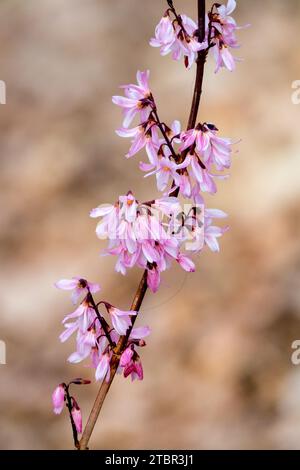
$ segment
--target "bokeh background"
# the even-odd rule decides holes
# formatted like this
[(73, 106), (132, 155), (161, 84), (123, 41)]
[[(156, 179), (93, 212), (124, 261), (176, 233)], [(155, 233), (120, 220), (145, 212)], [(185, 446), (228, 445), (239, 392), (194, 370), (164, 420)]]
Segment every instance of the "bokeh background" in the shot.
[[(164, 275), (160, 293), (147, 294), (139, 324), (149, 324), (153, 331), (146, 348), (141, 351), (145, 372), (145, 381), (132, 383), (119, 376), (114, 382), (91, 441), (91, 448), (182, 448), (197, 449), (300, 448), (300, 368), (291, 363), (291, 343), (300, 337), (300, 290), (299, 201), (300, 143), (299, 128), (300, 106), (291, 104), (292, 82), (300, 78), (300, 57), (296, 40), (300, 29), (300, 0), (238, 1), (237, 18), (240, 24), (251, 23), (251, 28), (238, 33), (243, 48), (236, 53), (244, 58), (233, 75), (225, 70), (215, 76), (212, 60), (207, 64), (200, 119), (214, 122), (225, 136), (240, 140), (229, 182), (220, 182), (218, 196), (206, 198), (208, 205), (228, 211), (231, 230), (223, 237), (219, 256), (206, 250), (197, 259), (197, 273), (187, 276), (177, 267)], [(66, 415), (57, 417), (52, 414), (50, 396), (57, 383), (78, 376), (93, 377), (93, 372), (82, 364), (75, 366), (67, 363), (66, 358), (73, 350), (73, 342), (60, 345), (61, 320), (72, 308), (68, 294), (56, 290), (52, 284), (59, 278), (80, 275), (102, 284), (102, 297), (123, 308), (129, 307), (141, 273), (135, 269), (125, 278), (113, 272), (115, 259), (98, 255), (105, 244), (95, 237), (95, 221), (89, 218), (89, 210), (101, 203), (114, 201), (131, 188), (141, 201), (156, 194), (154, 179), (144, 181), (138, 167), (142, 154), (126, 162), (127, 141), (116, 136), (114, 131), (121, 123), (120, 110), (110, 103), (120, 84), (134, 81), (136, 70), (151, 68), (151, 84), (164, 121), (170, 122), (175, 118), (186, 124), (192, 94), (195, 68), (189, 72), (148, 46), (148, 41), (166, 6), (163, 0), (1, 0), (0, 5), (0, 79), (7, 83), (7, 105), (0, 105), (0, 181), (1, 203), (0, 337), (7, 344), (7, 365), (0, 365), (0, 448), (5, 449), (59, 449), (72, 447), (69, 425)], [(97, 384), (77, 388), (77, 395), (86, 418), (98, 388)], [(178, 10), (196, 17), (195, 0), (175, 0)]]

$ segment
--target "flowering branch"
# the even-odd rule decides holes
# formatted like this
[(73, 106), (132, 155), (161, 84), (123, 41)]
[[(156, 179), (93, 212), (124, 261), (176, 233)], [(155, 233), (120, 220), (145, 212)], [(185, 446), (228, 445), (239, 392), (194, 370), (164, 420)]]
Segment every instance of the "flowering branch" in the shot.
[[(102, 383), (90, 414), (79, 445), (79, 449), (83, 450), (87, 449), (88, 443), (99, 415), (103, 404), (117, 370), (120, 358), (120, 355), (126, 346), (127, 341), (134, 324), (136, 317), (133, 317), (131, 326), (128, 330), (126, 336), (121, 336), (115, 351), (114, 359), (111, 364), (110, 379), (108, 383), (104, 381)], [(204, 66), (206, 58), (206, 54), (199, 53), (197, 64), (197, 69), (193, 100), (188, 123), (188, 129), (192, 128), (196, 122), (200, 101), (204, 71)], [(131, 310), (139, 310), (141, 306), (147, 290), (147, 270), (145, 270), (142, 277), (131, 306)], [(205, 0), (198, 0), (198, 13), (199, 35), (199, 41), (203, 42), (205, 33)], [(177, 158), (176, 154), (160, 121), (155, 106), (153, 113), (157, 123), (175, 159)]]
[[(123, 126), (116, 131), (119, 136), (132, 139), (126, 158), (132, 157), (144, 147), (150, 163), (140, 162), (140, 169), (146, 173), (145, 177), (155, 174), (158, 190), (164, 192), (163, 197), (140, 203), (130, 190), (113, 204), (99, 206), (91, 211), (90, 216), (101, 219), (96, 228), (97, 237), (109, 239), (106, 253), (117, 256), (116, 271), (125, 275), (127, 270), (136, 265), (143, 269), (143, 274), (129, 311), (120, 310), (104, 300), (97, 302), (93, 296), (101, 287), (82, 278), (64, 279), (56, 283), (56, 287), (72, 291), (72, 302), (76, 303), (83, 298), (76, 310), (63, 318), (64, 330), (60, 337), (61, 341), (65, 341), (76, 332), (76, 351), (69, 356), (68, 361), (76, 364), (89, 357), (97, 379), (102, 382), (80, 440), (77, 435), (82, 432), (81, 412), (75, 398), (69, 395), (69, 385), (61, 384), (55, 390), (52, 397), (55, 414), (61, 413), (65, 401), (69, 412), (75, 447), (81, 450), (88, 449), (88, 444), (106, 396), (117, 372), (122, 372), (125, 378), (129, 376), (133, 379), (143, 380), (142, 363), (136, 349), (146, 345), (144, 338), (150, 334), (149, 327), (134, 327), (148, 287), (154, 293), (158, 290), (162, 273), (175, 261), (187, 272), (195, 272), (195, 264), (186, 252), (199, 253), (206, 245), (214, 252), (219, 251), (218, 238), (224, 234), (228, 227), (213, 226), (213, 219), (227, 217), (223, 211), (205, 208), (202, 193), (214, 194), (217, 190), (215, 180), (228, 178), (222, 172), (231, 166), (232, 143), (230, 139), (219, 137), (217, 128), (214, 124), (197, 122), (202, 90), (205, 63), (210, 50), (214, 54), (217, 72), (223, 67), (231, 71), (235, 68), (235, 60), (228, 48), (237, 47), (235, 32), (238, 27), (230, 15), (236, 6), (236, 0), (228, 0), (227, 6), (214, 3), (207, 15), (205, 9), (205, 0), (197, 0), (198, 14), (198, 24), (185, 15), (177, 13), (172, 0), (167, 0), (168, 8), (155, 30), (155, 38), (150, 39), (150, 46), (159, 47), (162, 55), (171, 54), (174, 61), (184, 59), (184, 66), (189, 69), (195, 62), (197, 67), (193, 98), (186, 131), (182, 131), (178, 120), (169, 125), (160, 120), (155, 100), (149, 85), (149, 71), (137, 72), (137, 84), (122, 85), (125, 96), (114, 96), (112, 101), (123, 109)], [(190, 202), (186, 212), (181, 209), (179, 196)], [(129, 130), (130, 124), (137, 116), (140, 123)], [(69, 383), (86, 383), (80, 378)]]

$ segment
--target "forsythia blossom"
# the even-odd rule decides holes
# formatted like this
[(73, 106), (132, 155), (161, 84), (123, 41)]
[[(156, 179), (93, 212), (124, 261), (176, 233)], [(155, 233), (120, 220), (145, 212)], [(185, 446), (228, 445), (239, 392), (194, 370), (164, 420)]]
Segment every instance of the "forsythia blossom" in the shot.
[(234, 11), (236, 7), (236, 0), (228, 0), (227, 5), (222, 5), (218, 3), (214, 3), (211, 11), (207, 14), (206, 23), (205, 38), (203, 42), (198, 42), (198, 25), (190, 18), (183, 14), (177, 14), (174, 8), (169, 8), (161, 19), (155, 29), (155, 37), (150, 40), (150, 45), (154, 47), (159, 47), (161, 55), (164, 56), (171, 53), (173, 60), (179, 60), (184, 56), (186, 67), (190, 68), (197, 58), (197, 54), (202, 50), (206, 54), (210, 51), (212, 51), (216, 64), (216, 73), (223, 67), (227, 68), (230, 71), (234, 71), (236, 59), (232, 56), (230, 49), (239, 47), (235, 34), (237, 30), (242, 28), (237, 26), (236, 21), (230, 16)]
[[(182, 130), (180, 122), (176, 119), (169, 125), (160, 119), (156, 101), (149, 82), (150, 71), (137, 71), (136, 83), (121, 86), (124, 96), (113, 96), (112, 102), (121, 108), (123, 115), (123, 122), (116, 132), (120, 137), (131, 139), (125, 158), (131, 158), (144, 149), (149, 161), (139, 163), (139, 167), (145, 173), (144, 177), (155, 176), (158, 191), (163, 195), (150, 201), (140, 202), (131, 191), (116, 197), (114, 204), (103, 204), (91, 210), (90, 217), (100, 219), (96, 228), (97, 237), (109, 241), (103, 254), (116, 256), (115, 270), (125, 276), (127, 270), (136, 266), (146, 271), (143, 280), (153, 293), (160, 287), (161, 275), (175, 261), (187, 272), (195, 272), (195, 264), (191, 256), (199, 252), (207, 245), (212, 252), (219, 251), (219, 239), (229, 228), (214, 225), (214, 219), (224, 220), (227, 216), (222, 210), (206, 208), (202, 193), (216, 194), (217, 190), (217, 181), (227, 179), (232, 162), (233, 140), (221, 136), (217, 127), (210, 122), (195, 122), (197, 116), (187, 130)], [(86, 359), (95, 371), (95, 379), (110, 382), (116, 371), (133, 380), (143, 380), (144, 373), (138, 349), (146, 345), (145, 339), (150, 333), (149, 327), (132, 327), (141, 313), (134, 310), (122, 310), (103, 300), (96, 302), (93, 295), (100, 291), (100, 286), (81, 277), (57, 281), (55, 286), (60, 289), (72, 291), (71, 297), (74, 304), (80, 303), (74, 311), (66, 315), (62, 321), (64, 329), (60, 336), (62, 343), (74, 335), (76, 346), (75, 351), (67, 358), (70, 363), (78, 363)], [(162, 56), (170, 54), (175, 61), (183, 59), (187, 68), (202, 60), (203, 64), (211, 52), (216, 62), (216, 73), (223, 67), (233, 72), (237, 61), (232, 54), (232, 50), (238, 47), (236, 32), (239, 28), (231, 15), (236, 7), (236, 0), (230, 0), (225, 4), (214, 3), (206, 15), (203, 32), (196, 22), (184, 14), (177, 14), (172, 0), (168, 0), (169, 7), (155, 28), (155, 35), (150, 41), (150, 45), (159, 49)], [(68, 384), (62, 383), (56, 387), (52, 395), (53, 412), (59, 415), (66, 404), (69, 412), (74, 434), (82, 432), (82, 419), (80, 407), (69, 391), (69, 385), (90, 383), (82, 379), (75, 379)]]
[(159, 47), (162, 56), (164, 56), (171, 53), (173, 59), (178, 61), (184, 56), (187, 68), (190, 68), (197, 58), (197, 54), (199, 51), (207, 48), (207, 42), (199, 43), (197, 36), (198, 30), (198, 26), (192, 19), (185, 15), (181, 15), (171, 21), (168, 10), (156, 27), (155, 32), (155, 38), (150, 39), (150, 45), (154, 47)]
[(60, 414), (62, 411), (64, 407), (65, 401), (65, 390), (63, 384), (59, 384), (61, 385), (57, 386), (52, 395), (53, 410), (55, 414)]
[[(94, 302), (90, 286), (96, 286), (97, 285), (79, 277), (81, 286), (86, 286), (86, 295), (74, 312), (67, 314), (63, 320), (64, 330), (59, 339), (63, 342), (76, 332), (76, 351), (69, 356), (68, 361), (72, 363), (78, 363), (90, 357), (90, 364), (95, 370), (95, 376), (96, 380), (104, 379), (109, 380), (110, 374), (110, 363), (113, 353), (112, 349), (120, 337), (126, 334), (132, 323), (132, 318), (136, 316), (138, 312), (134, 311), (124, 311), (117, 308), (105, 301), (99, 302), (97, 306)], [(52, 397), (54, 409), (54, 412), (58, 414), (62, 411), (65, 399), (65, 391), (64, 384), (60, 384), (55, 390)], [(144, 345), (141, 341), (144, 337), (149, 335), (150, 331), (148, 327), (140, 327), (132, 330), (129, 339), (129, 344)], [(103, 305), (112, 325), (109, 329), (104, 313), (100, 311), (100, 305)], [(62, 280), (55, 283), (56, 287), (69, 286), (71, 281)], [(128, 211), (124, 210), (124, 217), (131, 220), (133, 215)], [(75, 406), (74, 413), (79, 423), (79, 408)], [(136, 200), (131, 199), (133, 208)], [(100, 289), (98, 285), (94, 290), (98, 291)]]
[[(178, 210), (179, 204), (176, 198), (168, 197), (140, 204), (134, 197), (130, 191), (124, 196), (120, 196), (118, 201), (109, 209), (101, 207), (91, 210), (91, 217), (100, 217), (101, 221), (97, 224), (96, 233), (101, 239), (104, 235), (109, 241), (109, 246), (105, 253), (118, 256), (116, 270), (125, 275), (128, 268), (131, 268), (136, 265), (147, 270), (148, 287), (155, 293), (159, 285), (160, 273), (168, 268), (172, 259), (176, 261), (186, 270), (190, 272), (195, 270), (194, 263), (190, 260), (187, 269), (187, 264), (182, 262), (181, 247), (186, 240), (173, 236), (167, 230), (170, 225), (170, 221), (174, 212)], [(158, 209), (163, 206), (164, 213)]]

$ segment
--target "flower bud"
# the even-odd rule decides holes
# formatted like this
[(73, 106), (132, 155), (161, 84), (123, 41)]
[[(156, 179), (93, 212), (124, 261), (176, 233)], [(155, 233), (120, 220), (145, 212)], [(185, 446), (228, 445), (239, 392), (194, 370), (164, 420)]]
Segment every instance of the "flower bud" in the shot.
[(53, 410), (55, 414), (60, 414), (62, 411), (64, 407), (65, 397), (65, 389), (64, 384), (60, 384), (54, 391), (52, 395)]
[(90, 384), (91, 382), (92, 381), (80, 378), (76, 378), (74, 379), (69, 383), (72, 384), (81, 385)]
[(76, 429), (78, 433), (81, 433), (82, 431), (82, 418), (81, 411), (77, 403), (74, 400), (74, 403), (71, 413)]

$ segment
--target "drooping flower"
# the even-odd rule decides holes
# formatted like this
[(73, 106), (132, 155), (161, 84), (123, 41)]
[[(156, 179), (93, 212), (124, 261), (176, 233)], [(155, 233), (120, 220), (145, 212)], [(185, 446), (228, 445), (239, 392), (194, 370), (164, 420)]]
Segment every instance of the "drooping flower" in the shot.
[[(94, 347), (99, 346), (103, 341), (100, 343), (97, 338), (103, 333), (101, 327), (97, 329), (95, 325), (91, 327), (86, 331), (81, 332), (79, 329), (76, 340), (77, 348), (75, 352), (71, 354), (68, 358), (68, 362), (73, 363), (78, 363), (87, 358), (91, 353)], [(100, 339), (105, 340), (104, 336)]]
[[(73, 313), (69, 314), (63, 319), (63, 323), (66, 328), (60, 336), (61, 342), (65, 342), (74, 332), (78, 330), (83, 333), (86, 332), (89, 327), (95, 322), (96, 316), (94, 309), (92, 308), (87, 300), (84, 300)], [(73, 322), (69, 324), (69, 320), (74, 320), (72, 319), (77, 319)]]
[(72, 402), (73, 400), (73, 405), (71, 410), (71, 414), (77, 431), (79, 434), (82, 433), (82, 416), (80, 408), (78, 404), (73, 397)]
[(185, 59), (185, 64), (189, 69), (196, 60), (198, 52), (201, 50), (207, 49), (207, 42), (206, 40), (201, 43), (198, 40), (198, 25), (190, 18), (185, 14), (179, 15), (172, 23), (167, 12), (155, 28), (155, 37), (150, 40), (150, 45), (154, 47), (159, 47), (161, 55), (164, 56), (171, 53), (173, 59), (179, 61), (183, 56)]
[(133, 353), (134, 355), (134, 350), (132, 346), (128, 346), (122, 354), (120, 360), (120, 366), (123, 367), (127, 366), (131, 361), (132, 359)]
[(64, 407), (65, 401), (65, 389), (64, 384), (60, 384), (54, 391), (52, 395), (53, 410), (55, 414), (60, 414), (62, 411)]
[(139, 356), (136, 351), (133, 351), (133, 354), (131, 358), (126, 364), (124, 368), (124, 376), (125, 378), (129, 376), (130, 375), (131, 376), (131, 380), (134, 381), (135, 379), (139, 380), (143, 380), (143, 369), (141, 361)]
[(220, 210), (214, 209), (206, 209), (205, 212), (204, 240), (206, 245), (214, 252), (218, 252), (220, 249), (219, 244), (217, 239), (220, 237), (228, 230), (228, 226), (224, 227), (218, 227), (212, 225), (213, 221), (213, 218), (220, 218), (222, 219), (227, 217), (226, 213)]
[(106, 308), (111, 317), (112, 325), (119, 335), (126, 335), (126, 333), (128, 329), (131, 325), (131, 316), (136, 316), (138, 312), (134, 311), (124, 311), (117, 308), (107, 303), (105, 303)]
[(155, 38), (150, 39), (150, 45), (154, 47), (159, 47), (161, 55), (166, 55), (171, 51), (171, 47), (176, 40), (176, 36), (174, 28), (172, 23), (168, 14), (167, 14), (162, 17), (160, 21), (157, 25), (155, 29)]
[(97, 283), (92, 283), (80, 277), (75, 277), (71, 279), (64, 279), (60, 280), (55, 283), (55, 287), (64, 290), (73, 290), (71, 297), (74, 304), (76, 304), (82, 294), (87, 294), (89, 290), (92, 294), (100, 291), (100, 287)]
[(154, 174), (156, 175), (157, 187), (159, 191), (164, 191), (167, 187), (170, 182), (170, 180), (174, 181), (175, 185), (179, 183), (180, 179), (178, 171), (188, 166), (189, 162), (185, 160), (182, 164), (177, 164), (173, 161), (165, 157), (163, 157), (158, 160), (157, 164), (156, 169), (152, 171), (144, 176), (147, 177)]
[(236, 21), (230, 16), (236, 7), (236, 0), (228, 0), (227, 5), (216, 5), (216, 12), (212, 12), (209, 14), (210, 26), (212, 33), (212, 52), (214, 56), (216, 64), (216, 73), (223, 67), (232, 72), (235, 68), (237, 59), (234, 58), (230, 50), (232, 48), (238, 48), (239, 46), (235, 34), (237, 30), (242, 28), (237, 26)]
[(97, 381), (105, 379), (108, 382), (110, 378), (110, 366), (111, 354), (107, 353), (106, 353), (101, 356), (101, 357), (97, 366), (95, 374), (95, 377)]
[(177, 261), (184, 270), (188, 272), (195, 272), (195, 265), (191, 259), (187, 256), (182, 254), (179, 254)]
[(215, 46), (212, 48), (216, 64), (216, 66), (215, 73), (216, 73), (223, 67), (227, 68), (230, 72), (234, 71), (236, 67), (236, 61), (232, 54), (231, 53), (227, 45), (226, 45), (221, 37), (215, 37)]
[(137, 216), (137, 209), (138, 205), (136, 200), (131, 191), (129, 191), (125, 196), (121, 196), (119, 197), (120, 209), (120, 217), (124, 216), (125, 220), (130, 223), (135, 221)]
[(126, 156), (128, 158), (132, 157), (142, 149), (145, 148), (150, 164), (155, 165), (157, 162), (157, 155), (160, 144), (157, 131), (157, 127), (155, 123), (151, 118), (149, 120), (132, 129), (120, 128), (115, 132), (121, 137), (132, 138), (132, 144)]
[[(213, 164), (219, 172), (231, 167), (231, 155), (232, 151), (231, 147), (232, 143), (230, 139), (226, 138), (222, 138), (217, 135), (218, 129), (212, 124), (206, 124), (208, 123), (201, 124), (199, 123), (196, 128), (181, 133), (181, 139), (183, 143), (181, 147), (181, 151), (188, 150), (191, 155), (194, 155), (196, 151), (197, 158), (190, 162), (194, 165), (198, 161), (200, 156), (203, 160), (202, 167), (209, 169)], [(198, 172), (194, 167), (194, 173)], [(197, 178), (201, 183), (201, 178)]]
[(147, 270), (147, 284), (153, 293), (156, 293), (158, 290), (160, 283), (160, 272), (156, 264), (154, 262)]
[(132, 84), (120, 86), (124, 89), (125, 97), (119, 96), (113, 96), (112, 101), (123, 109), (123, 113), (124, 117), (123, 124), (125, 128), (129, 127), (132, 121), (137, 114), (140, 116), (140, 122), (145, 122), (148, 118), (154, 104), (152, 95), (149, 86), (149, 70), (143, 72), (139, 71), (137, 73), (137, 85)]

